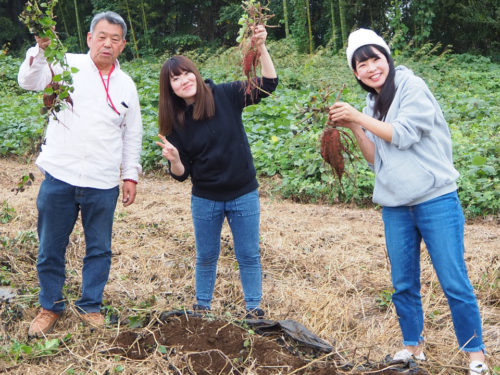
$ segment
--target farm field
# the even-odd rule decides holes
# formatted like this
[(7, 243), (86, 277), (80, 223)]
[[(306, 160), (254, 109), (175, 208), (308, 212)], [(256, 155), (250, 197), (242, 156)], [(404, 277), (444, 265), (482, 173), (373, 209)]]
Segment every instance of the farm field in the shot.
[[(344, 138), (345, 175), (340, 185), (329, 165), (323, 161), (320, 152), (320, 138), (326, 122), (325, 109), (334, 102), (341, 90), (341, 99), (360, 109), (364, 106), (366, 94), (355, 81), (342, 54), (333, 55), (327, 50), (320, 50), (312, 55), (299, 54), (289, 41), (274, 41), (268, 44), (279, 75), (279, 86), (272, 96), (262, 100), (259, 104), (246, 107), (243, 118), (258, 175), (269, 180), (269, 190), (272, 195), (305, 203), (353, 203), (360, 207), (371, 207), (374, 176), (356, 147)], [(500, 65), (486, 58), (469, 55), (452, 55), (429, 45), (417, 51), (396, 56), (396, 65), (406, 65), (426, 81), (441, 106), (451, 132), (455, 167), (459, 172), (459, 194), (466, 217), (497, 217), (500, 209), (500, 173), (498, 167), (500, 159)], [(18, 157), (21, 161), (36, 158), (45, 129), (46, 117), (40, 115), (42, 94), (21, 89), (16, 80), (21, 59), (0, 53), (0, 93), (3, 99), (0, 103), (0, 155)], [(158, 124), (159, 72), (168, 54), (158, 57), (124, 61), (122, 67), (136, 82), (140, 99), (144, 130), (141, 160), (144, 170), (151, 172), (163, 168), (165, 162), (157, 145)], [(186, 52), (199, 66), (203, 77), (219, 83), (242, 79), (238, 48), (221, 49), (215, 53), (203, 50)]]
[[(385, 357), (400, 349), (401, 339), (394, 309), (390, 301), (391, 287), (380, 212), (373, 208), (363, 209), (348, 205), (303, 204), (277, 198), (270, 194), (269, 181), (261, 180), (261, 244), (264, 294), (263, 307), (271, 321), (294, 320), (334, 348), (331, 353), (307, 351), (283, 333), (264, 337), (250, 326), (238, 324), (244, 315), (241, 289), (229, 229), (224, 227), (212, 316), (204, 319), (182, 314), (163, 323), (165, 312), (190, 309), (194, 301), (194, 241), (190, 211), (190, 183), (177, 183), (160, 171), (150, 172), (139, 181), (137, 202), (126, 209), (118, 205), (114, 226), (112, 267), (104, 298), (108, 326), (103, 331), (92, 331), (81, 325), (72, 307), (79, 295), (81, 263), (84, 246), (83, 232), (79, 223), (71, 237), (67, 255), (67, 279), (65, 293), (69, 306), (63, 318), (46, 340), (27, 340), (27, 329), (37, 310), (37, 279), (35, 266), (37, 250), (36, 223), (36, 197), (42, 176), (34, 164), (23, 164), (11, 158), (0, 158), (1, 247), (0, 256), (0, 285), (10, 287), (17, 294), (6, 301), (0, 301), (0, 374), (320, 374), (394, 374), (403, 372), (415, 374), (465, 374), (466, 358), (457, 348), (448, 307), (424, 248), (422, 254), (422, 294), (426, 318), (425, 329), (427, 362), (409, 371), (398, 365), (391, 369), (384, 362)], [(466, 228), (466, 257), (469, 275), (477, 294), (484, 325), (483, 332), (492, 374), (500, 374), (500, 223), (496, 217), (468, 222)], [(13, 191), (20, 177), (30, 172), (35, 176), (35, 183), (22, 192)]]
[[(324, 131), (329, 107), (336, 101), (345, 101), (360, 110), (366, 105), (366, 92), (360, 88), (346, 62), (346, 39), (349, 31), (369, 24), (387, 40), (396, 65), (404, 65), (423, 78), (440, 105), (451, 133), (459, 196), (467, 221), (465, 239), (467, 268), (479, 302), (490, 375), (500, 375), (500, 107), (499, 7), (494, 0), (446, 2), (420, 1), (305, 1), (273, 1), (256, 10), (254, 1), (185, 2), (96, 0), (40, 2), (46, 12), (36, 12), (38, 0), (30, 0), (21, 14), (22, 2), (0, 1), (0, 311), (0, 375), (69, 375), (161, 374), (184, 375), (379, 375), (468, 375), (468, 357), (458, 350), (448, 305), (423, 244), (421, 254), (426, 362), (393, 362), (391, 356), (403, 346), (392, 297), (392, 288), (380, 209), (371, 201), (375, 177), (346, 129)], [(143, 171), (135, 204), (126, 208), (118, 201), (114, 227), (112, 268), (101, 311), (106, 317), (105, 329), (92, 329), (81, 324), (74, 302), (80, 297), (82, 259), (85, 252), (85, 236), (78, 220), (67, 249), (65, 297), (68, 307), (53, 332), (40, 340), (27, 337), (28, 326), (39, 310), (36, 265), (38, 248), (36, 196), (43, 177), (34, 164), (44, 139), (49, 116), (57, 116), (41, 93), (21, 89), (16, 78), (27, 46), (34, 44), (33, 34), (52, 37), (44, 55), (65, 67), (64, 52), (86, 52), (85, 32), (92, 14), (108, 8), (127, 16), (128, 36), (119, 66), (134, 80), (139, 96), (143, 126), (141, 162)], [(217, 282), (211, 313), (201, 314), (190, 311), (195, 299), (194, 283), (195, 243), (190, 210), (191, 182), (177, 183), (165, 173), (166, 162), (158, 145), (159, 72), (165, 60), (180, 53), (193, 60), (204, 78), (219, 83), (249, 79), (260, 74), (255, 55), (253, 33), (255, 22), (266, 25), (270, 37), (265, 41), (279, 76), (278, 88), (257, 105), (248, 105), (243, 112), (243, 122), (261, 186), (261, 246), (265, 319), (246, 319), (237, 263), (228, 226), (223, 227)], [(47, 95), (71, 83), (71, 74), (55, 75)], [(327, 146), (341, 140), (332, 158), (326, 156)]]

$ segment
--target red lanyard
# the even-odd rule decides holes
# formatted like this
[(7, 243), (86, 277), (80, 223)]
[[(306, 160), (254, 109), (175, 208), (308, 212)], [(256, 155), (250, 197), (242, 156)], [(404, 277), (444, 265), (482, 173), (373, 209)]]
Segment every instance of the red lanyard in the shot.
[(101, 71), (99, 71), (100, 76), (104, 87), (106, 92), (108, 105), (119, 115), (121, 114), (119, 112), (116, 108), (113, 103), (109, 94), (109, 83), (110, 77), (114, 69), (114, 65), (113, 64), (110, 71), (108, 74), (107, 79), (107, 83), (105, 82), (103, 77)]

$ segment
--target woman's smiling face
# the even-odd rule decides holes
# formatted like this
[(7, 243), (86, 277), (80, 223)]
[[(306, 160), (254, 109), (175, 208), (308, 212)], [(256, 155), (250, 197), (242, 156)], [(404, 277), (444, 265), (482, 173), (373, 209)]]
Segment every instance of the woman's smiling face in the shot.
[(195, 96), (197, 92), (197, 83), (195, 74), (193, 72), (183, 71), (178, 75), (171, 76), (170, 81), (171, 86), (174, 93), (179, 97), (185, 100), (188, 105), (194, 103)]
[(375, 56), (362, 61), (356, 61), (355, 66), (355, 74), (359, 80), (367, 86), (371, 87), (378, 93), (380, 92), (387, 79), (389, 72), (389, 64), (385, 55), (375, 48), (371, 47)]

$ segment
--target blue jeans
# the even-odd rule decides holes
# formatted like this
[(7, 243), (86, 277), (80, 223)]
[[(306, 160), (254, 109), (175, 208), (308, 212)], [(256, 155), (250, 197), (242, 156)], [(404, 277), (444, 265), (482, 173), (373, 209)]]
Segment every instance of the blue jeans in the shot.
[(60, 312), (64, 310), (65, 304), (62, 291), (65, 280), (65, 257), (67, 244), (80, 210), (84, 230), (86, 246), (86, 254), (83, 261), (81, 298), (74, 304), (83, 312), (99, 312), (102, 301), (103, 291), (109, 275), (111, 260), (111, 239), (113, 218), (119, 191), (119, 186), (109, 189), (84, 188), (73, 186), (57, 179), (46, 173), (45, 178), (41, 185), (37, 200), (38, 220), (39, 251), (37, 265), (40, 288), (39, 300), (42, 307), (55, 312)]
[(217, 264), (220, 251), (220, 238), (223, 222), (226, 216), (232, 232), (233, 238), (235, 255), (239, 265), (240, 277), (243, 289), (246, 308), (251, 309), (259, 307), (262, 294), (262, 283), (259, 242), (260, 205), (258, 191), (255, 190), (233, 200), (227, 201), (215, 201), (202, 198), (193, 195), (191, 201), (192, 214), (195, 233), (196, 247), (196, 260), (195, 275), (197, 304), (210, 308), (216, 278)]
[(417, 346), (423, 339), (421, 335), (423, 330), (424, 322), (420, 291), (420, 243), (424, 240), (434, 268), (450, 308), (456, 336), (460, 347), (463, 351), (472, 352), (484, 350), (480, 314), (475, 295), (467, 274), (464, 258), (464, 217), (457, 194), (453, 192), (414, 206), (384, 207), (382, 213), (385, 229), (386, 244), (391, 266), (391, 277), (395, 291), (392, 297), (398, 316), (404, 345)]

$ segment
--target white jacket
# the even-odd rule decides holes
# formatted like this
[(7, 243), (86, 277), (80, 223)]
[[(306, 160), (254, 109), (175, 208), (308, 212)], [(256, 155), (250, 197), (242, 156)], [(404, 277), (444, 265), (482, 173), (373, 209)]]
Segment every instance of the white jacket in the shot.
[[(113, 103), (120, 114), (119, 115), (109, 106), (105, 88), (98, 70), (89, 54), (66, 54), (66, 60), (69, 65), (77, 68), (78, 72), (73, 74), (74, 91), (71, 95), (73, 106), (56, 113), (57, 120), (51, 114), (42, 149), (36, 161), (37, 165), (43, 172), (47, 172), (56, 178), (74, 186), (107, 189), (117, 186), (121, 178), (137, 180), (142, 170), (139, 162), (142, 144), (142, 123), (138, 96), (135, 84), (129, 76), (121, 70), (117, 62), (109, 80), (109, 94)], [(30, 90), (42, 91), (51, 80), (51, 73), (43, 52), (38, 45), (29, 49), (19, 71), (18, 80), (21, 87)], [(61, 71), (61, 66), (52, 68), (56, 74)]]

